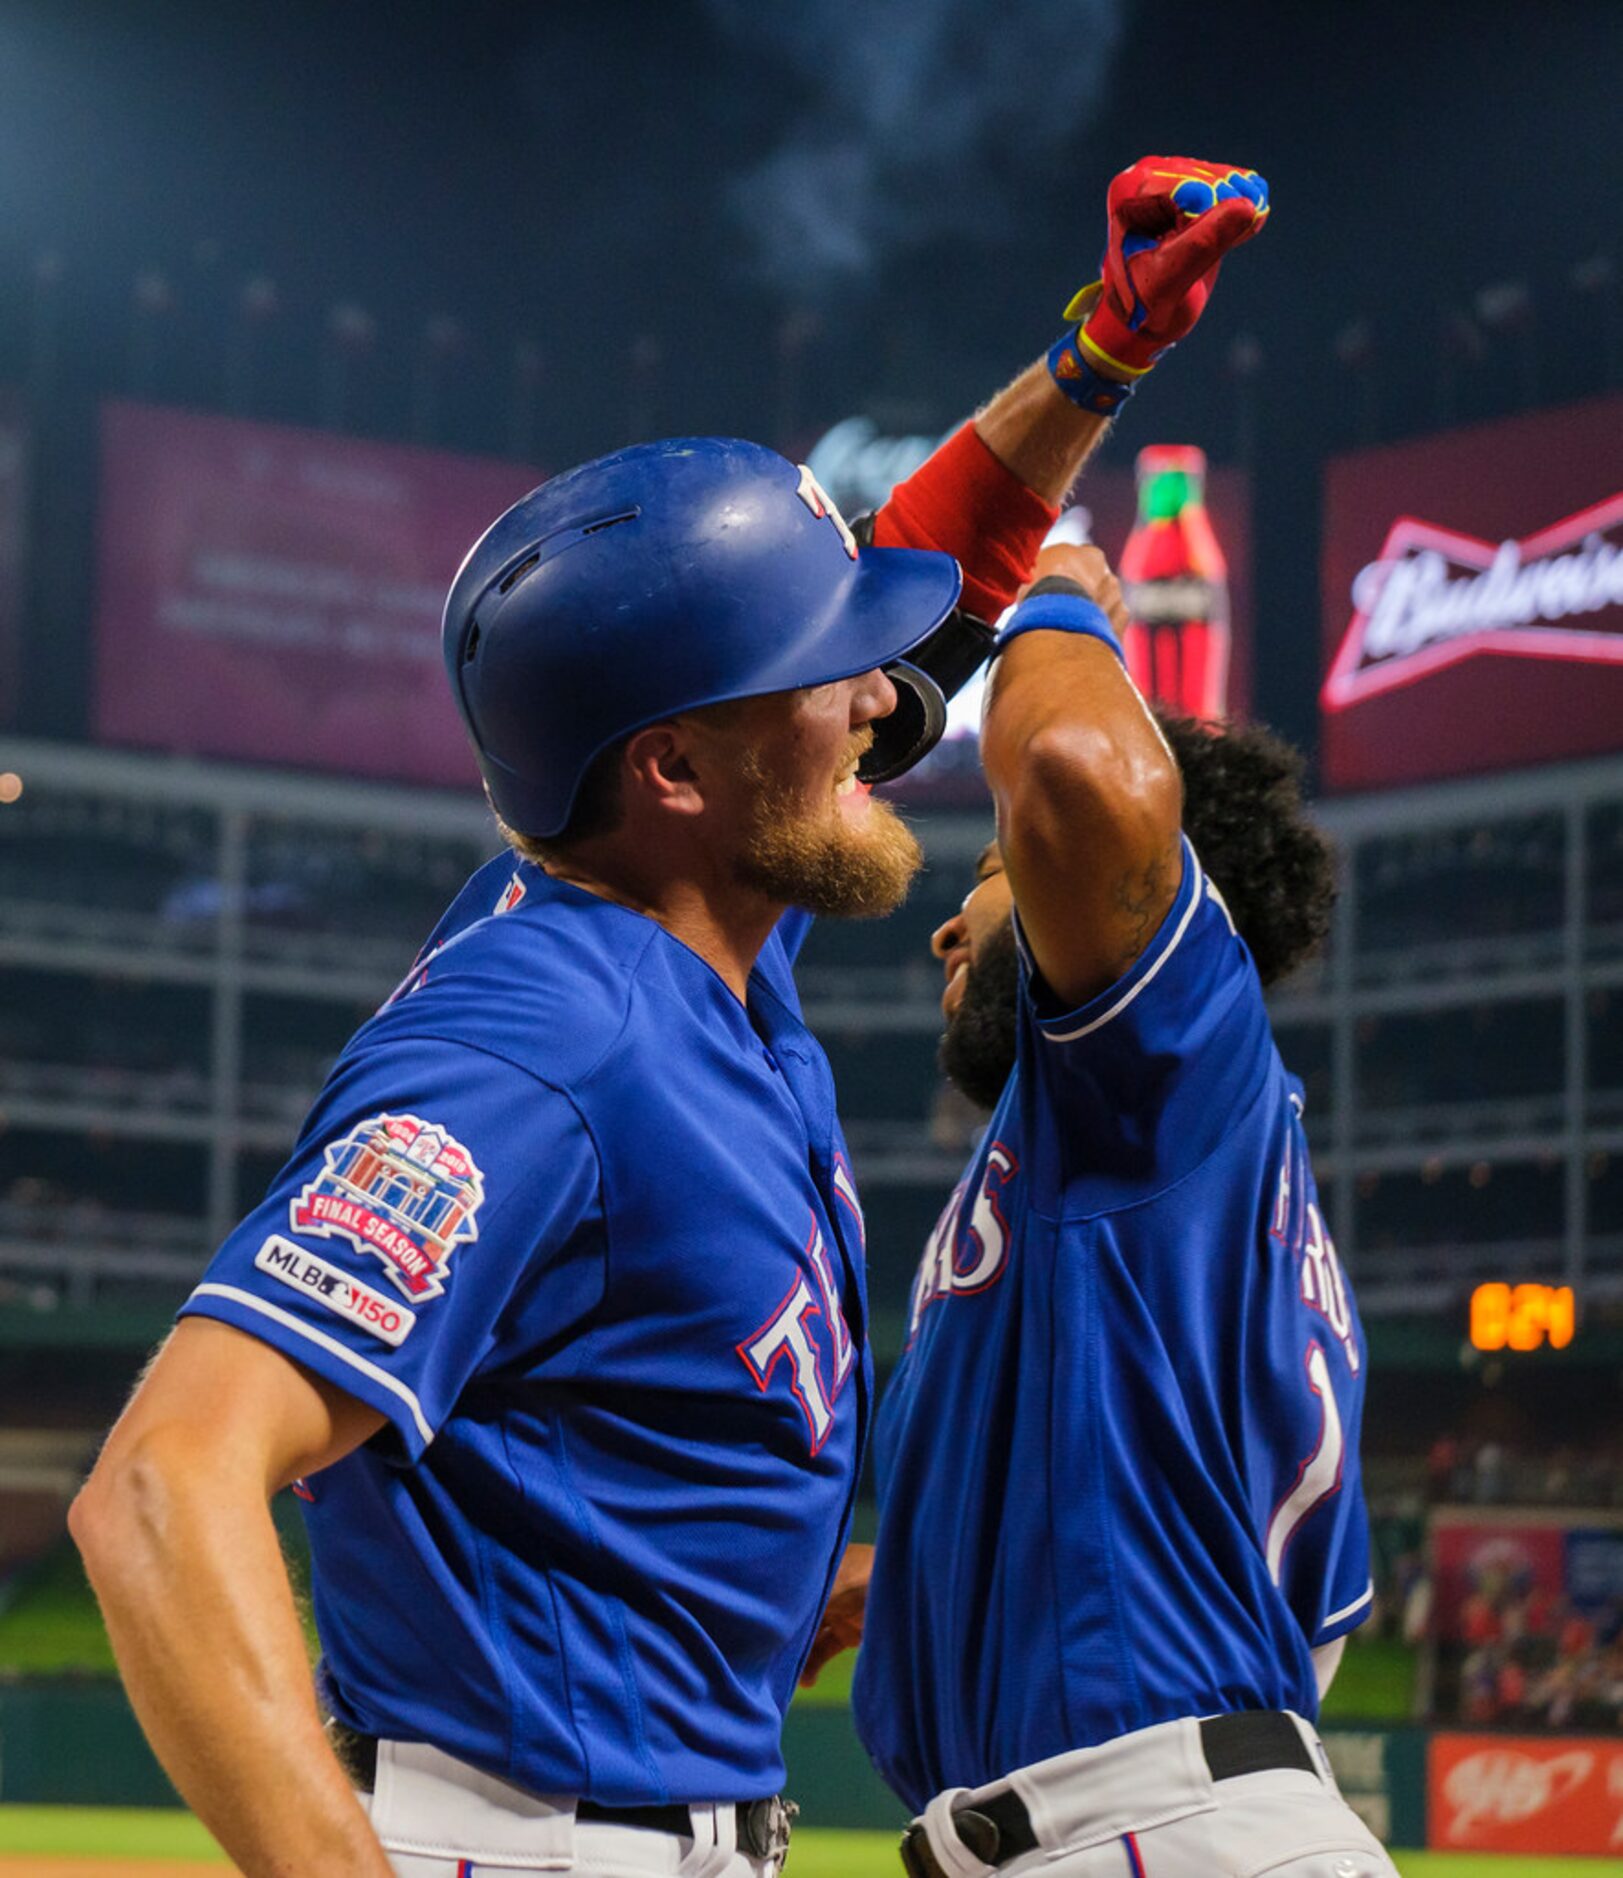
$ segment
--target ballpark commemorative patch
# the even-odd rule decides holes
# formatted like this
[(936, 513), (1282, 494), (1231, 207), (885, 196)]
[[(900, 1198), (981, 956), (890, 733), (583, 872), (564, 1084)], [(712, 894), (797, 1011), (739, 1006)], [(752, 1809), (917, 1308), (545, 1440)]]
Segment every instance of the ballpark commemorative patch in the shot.
[(476, 1215), (485, 1198), (483, 1175), (464, 1146), (441, 1127), (415, 1116), (384, 1113), (361, 1123), (323, 1149), (325, 1168), (290, 1204), (291, 1229), (303, 1235), (339, 1238), (380, 1261), (393, 1284), (412, 1302), (425, 1302), (443, 1294), (449, 1259), (456, 1246), (477, 1238)]
[(415, 1314), (364, 1283), (280, 1235), (273, 1234), (264, 1241), (254, 1261), (256, 1267), (301, 1293), (313, 1297), (334, 1312), (391, 1345), (399, 1347), (416, 1323)]

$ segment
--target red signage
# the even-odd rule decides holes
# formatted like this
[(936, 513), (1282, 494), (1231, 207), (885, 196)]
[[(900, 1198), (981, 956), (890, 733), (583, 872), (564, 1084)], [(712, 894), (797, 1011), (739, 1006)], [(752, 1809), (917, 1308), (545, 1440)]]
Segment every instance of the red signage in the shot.
[(1433, 1516), (1430, 1528), (1431, 1561), (1435, 1585), (1435, 1623), (1438, 1636), (1454, 1640), (1464, 1633), (1468, 1605), (1474, 1597), (1495, 1604), (1512, 1595), (1523, 1597), (1534, 1590), (1555, 1599), (1566, 1593), (1564, 1528), (1552, 1518), (1547, 1520), (1437, 1513)]
[[(1252, 694), (1252, 632), (1251, 507), (1250, 478), (1244, 470), (1218, 466), (1206, 470), (1205, 506), (1222, 558), (1226, 562), (1231, 633), (1226, 711), (1242, 718), (1249, 714)], [(1114, 567), (1119, 565), (1138, 516), (1137, 478), (1129, 467), (1088, 467), (1076, 489), (1078, 503), (1091, 513), (1091, 538), (1104, 550)]]
[(1328, 469), (1322, 580), (1327, 675), (1321, 695), (1325, 778), (1332, 788), (1368, 789), (1623, 750), (1623, 395), (1336, 458)]
[(522, 466), (130, 404), (112, 404), (103, 412), (94, 731), (107, 741), (421, 783), (476, 787), (476, 769), (440, 663), (439, 623), (445, 593), (466, 551), (486, 525), (540, 479)]
[[(1245, 470), (1217, 467), (1206, 471), (1205, 507), (1222, 556), (1226, 560), (1230, 633), (1226, 712), (1241, 720), (1250, 714), (1253, 682), (1250, 478)], [(964, 687), (950, 707), (947, 737), (940, 749), (891, 788), (901, 799), (921, 805), (981, 806), (987, 799), (978, 761), (978, 738), (985, 679), (983, 672)], [(1077, 505), (1086, 515), (1089, 539), (1103, 550), (1113, 566), (1119, 568), (1139, 510), (1136, 480), (1132, 469), (1089, 466), (1077, 488)], [(916, 439), (917, 448), (903, 467), (908, 474), (925, 453), (926, 440)]]
[(1432, 1849), (1618, 1856), (1623, 1853), (1623, 1742), (1603, 1739), (1438, 1734), (1429, 1743), (1429, 1844)]

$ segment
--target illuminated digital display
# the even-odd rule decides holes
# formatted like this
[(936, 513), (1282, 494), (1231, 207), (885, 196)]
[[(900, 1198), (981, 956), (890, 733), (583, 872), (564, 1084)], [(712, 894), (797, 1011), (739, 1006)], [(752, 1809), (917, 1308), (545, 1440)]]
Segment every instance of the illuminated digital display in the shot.
[(1478, 1286), (1472, 1294), (1470, 1309), (1470, 1341), (1475, 1348), (1487, 1352), (1507, 1350), (1523, 1352), (1546, 1347), (1561, 1349), (1571, 1343), (1575, 1330), (1574, 1292), (1568, 1286), (1554, 1287), (1543, 1283), (1489, 1283)]

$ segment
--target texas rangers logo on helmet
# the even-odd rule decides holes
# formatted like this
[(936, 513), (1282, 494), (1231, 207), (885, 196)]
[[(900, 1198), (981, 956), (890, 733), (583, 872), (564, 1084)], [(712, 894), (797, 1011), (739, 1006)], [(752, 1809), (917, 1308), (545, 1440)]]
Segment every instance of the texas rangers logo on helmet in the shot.
[(347, 1239), (356, 1250), (377, 1258), (396, 1287), (409, 1299), (422, 1302), (442, 1295), (450, 1256), (457, 1245), (477, 1238), (476, 1215), (485, 1198), (483, 1176), (467, 1149), (443, 1128), (415, 1116), (382, 1113), (361, 1123), (324, 1148), (325, 1170), (289, 1205), (292, 1228), (303, 1235)]

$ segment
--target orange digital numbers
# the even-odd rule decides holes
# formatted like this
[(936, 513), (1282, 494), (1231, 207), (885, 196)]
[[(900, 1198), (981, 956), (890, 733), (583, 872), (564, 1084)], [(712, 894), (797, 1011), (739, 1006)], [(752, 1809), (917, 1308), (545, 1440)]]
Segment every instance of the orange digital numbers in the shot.
[(1563, 1349), (1572, 1341), (1575, 1329), (1574, 1295), (1570, 1286), (1554, 1287), (1539, 1283), (1519, 1284), (1491, 1283), (1478, 1286), (1472, 1294), (1470, 1309), (1470, 1341), (1476, 1349), (1489, 1352), (1507, 1349), (1523, 1353), (1546, 1346)]

